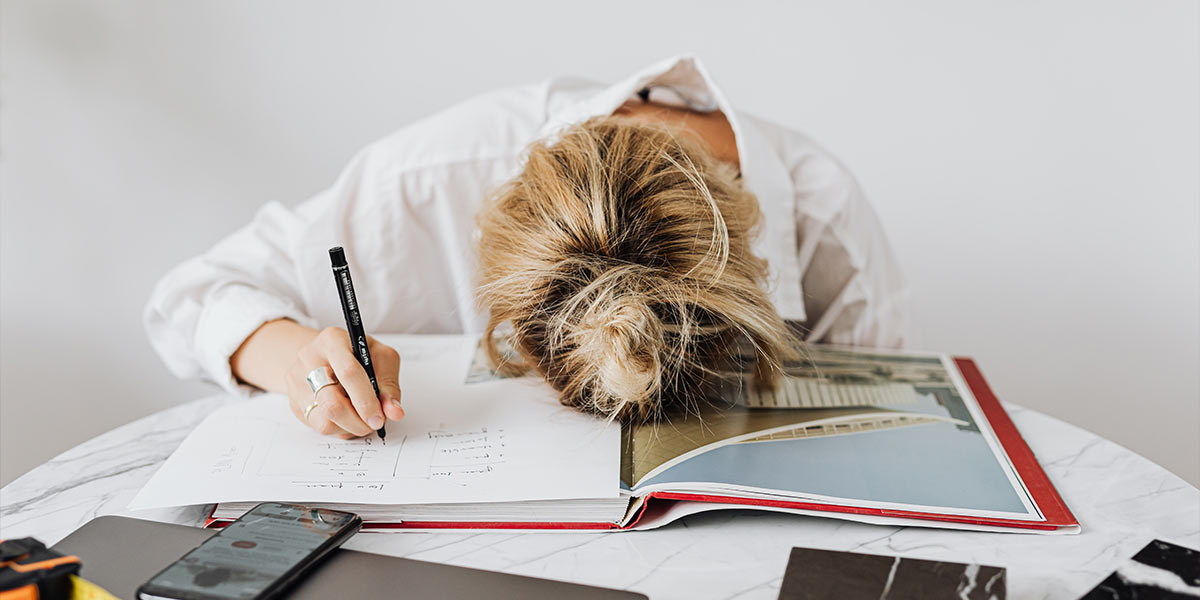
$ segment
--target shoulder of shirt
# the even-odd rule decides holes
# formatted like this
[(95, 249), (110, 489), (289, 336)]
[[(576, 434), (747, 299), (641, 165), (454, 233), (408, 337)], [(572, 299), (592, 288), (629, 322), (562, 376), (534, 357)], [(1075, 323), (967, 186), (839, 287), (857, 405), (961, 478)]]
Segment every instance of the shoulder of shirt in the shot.
[(739, 119), (753, 124), (769, 142), (794, 179), (805, 175), (804, 171), (820, 170), (824, 175), (833, 175), (844, 179), (848, 182), (853, 182), (854, 178), (849, 169), (831, 152), (804, 133), (762, 118), (742, 113)]
[(806, 134), (768, 120), (739, 112), (739, 119), (757, 128), (774, 150), (792, 180), (801, 211), (825, 220), (832, 218), (832, 214), (843, 210), (849, 201), (863, 199), (859, 184), (850, 169), (833, 154)]
[(547, 84), (541, 83), (499, 89), (474, 96), (409, 124), (372, 143), (364, 149), (375, 168), (386, 168), (396, 173), (401, 173), (475, 162), (515, 159), (534, 138), (545, 120)]
[(537, 83), (498, 89), (477, 95), (407, 125), (369, 145), (364, 151), (369, 154), (374, 168), (386, 168), (395, 173), (401, 173), (481, 162), (518, 159), (531, 143), (537, 140), (550, 116), (557, 106), (571, 98), (593, 91), (597, 85), (583, 80), (560, 78)]

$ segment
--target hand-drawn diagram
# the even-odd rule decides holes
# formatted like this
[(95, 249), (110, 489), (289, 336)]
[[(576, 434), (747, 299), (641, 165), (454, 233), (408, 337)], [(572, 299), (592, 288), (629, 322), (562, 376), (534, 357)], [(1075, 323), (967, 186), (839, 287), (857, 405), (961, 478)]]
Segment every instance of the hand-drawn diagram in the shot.
[(258, 470), (258, 475), (268, 477), (294, 477), (293, 483), (306, 487), (329, 487), (340, 488), (350, 485), (363, 489), (382, 489), (383, 484), (411, 473), (400, 473), (401, 460), (407, 438), (394, 439), (386, 445), (375, 436), (350, 440), (341, 440), (326, 438), (316, 439), (306, 444), (272, 444)]
[[(265, 455), (257, 469), (257, 476), (287, 478), (292, 485), (308, 488), (379, 490), (398, 480), (437, 479), (464, 486), (472, 479), (495, 472), (498, 466), (506, 462), (508, 442), (504, 428), (480, 427), (465, 431), (457, 431), (443, 427), (422, 435), (390, 438), (386, 444), (374, 436), (350, 440), (304, 437), (304, 441), (276, 438), (264, 449)], [(220, 468), (234, 468), (233, 464), (224, 461)]]

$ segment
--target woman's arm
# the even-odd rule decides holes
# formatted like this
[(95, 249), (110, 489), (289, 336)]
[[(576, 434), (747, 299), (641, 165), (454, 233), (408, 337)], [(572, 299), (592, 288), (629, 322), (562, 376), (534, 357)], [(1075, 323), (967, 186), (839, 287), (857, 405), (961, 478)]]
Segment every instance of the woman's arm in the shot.
[(279, 393), (287, 393), (288, 389), (286, 374), (302, 348), (308, 345), (319, 335), (319, 331), (286, 318), (265, 323), (246, 339), (230, 358), (232, 374), (240, 381), (264, 390)]
[(171, 269), (155, 286), (143, 314), (145, 328), (151, 344), (172, 372), (180, 378), (211, 380), (233, 395), (245, 396), (254, 389), (238, 381), (231, 371), (230, 357), (259, 327), (268, 322), (284, 318), (313, 329), (319, 325), (306, 308), (294, 249), (295, 241), (303, 236), (304, 220), (297, 211), (272, 202), (259, 209), (251, 222), (220, 241), (202, 254), (187, 260)]
[[(479, 199), (517, 170), (521, 151), (546, 122), (544, 83), (489, 93), (456, 105), (386, 136), (357, 153), (329, 189), (294, 207), (271, 202), (262, 207), (251, 222), (200, 255), (173, 268), (155, 287), (144, 314), (145, 331), (158, 354), (177, 377), (212, 380), (233, 395), (245, 395), (257, 387), (314, 402), (303, 376), (317, 366), (301, 361), (304, 352), (325, 357), (336, 372), (335, 357), (316, 343), (322, 326), (344, 323), (326, 252), (331, 246), (345, 246), (353, 264), (369, 332), (451, 333), (477, 327), (470, 268), (471, 218)], [(371, 349), (378, 381), (386, 389), (380, 365), (391, 351)], [(309, 366), (303, 373), (288, 373), (296, 365)], [(317, 422), (323, 408), (309, 414)]]
[[(320, 432), (344, 435), (364, 435), (377, 428), (368, 424), (384, 414), (383, 404), (399, 403), (398, 372), (400, 363), (395, 351), (371, 341), (381, 393), (377, 398), (364, 371), (351, 354), (348, 336), (342, 329), (319, 330), (303, 290), (313, 287), (306, 277), (328, 277), (328, 271), (302, 267), (299, 253), (313, 250), (312, 226), (315, 222), (335, 228), (341, 239), (355, 241), (355, 231), (350, 225), (354, 209), (365, 210), (396, 198), (388, 196), (367, 150), (355, 158), (332, 188), (293, 209), (271, 202), (259, 210), (252, 222), (202, 254), (172, 269), (157, 285), (145, 310), (145, 324), (150, 340), (170, 370), (182, 377), (210, 379), (237, 396), (258, 388), (287, 394), (296, 417)], [(304, 377), (321, 366), (332, 368), (339, 385), (329, 386), (314, 396)], [(404, 414), (396, 404), (385, 413), (396, 419)]]

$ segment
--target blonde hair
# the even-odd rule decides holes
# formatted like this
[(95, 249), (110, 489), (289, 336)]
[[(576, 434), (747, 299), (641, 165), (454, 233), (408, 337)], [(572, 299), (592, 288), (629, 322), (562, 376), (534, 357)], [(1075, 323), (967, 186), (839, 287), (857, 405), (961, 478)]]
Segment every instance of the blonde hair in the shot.
[[(483, 345), (496, 370), (510, 375), (535, 369), (560, 392), (562, 404), (626, 421), (659, 418), (669, 404), (693, 402), (702, 396), (718, 360), (732, 353), (731, 344), (748, 342), (753, 349), (758, 384), (773, 385), (783, 360), (793, 356), (791, 336), (765, 293), (766, 261), (752, 255), (750, 241), (761, 217), (755, 197), (740, 184), (733, 166), (715, 160), (704, 148), (676, 129), (622, 117), (598, 117), (567, 129), (556, 141), (534, 143), (522, 172), (488, 200), (478, 216), (480, 272), (479, 302), (489, 316)], [(520, 360), (502, 356), (497, 348), (496, 329), (507, 323)]]

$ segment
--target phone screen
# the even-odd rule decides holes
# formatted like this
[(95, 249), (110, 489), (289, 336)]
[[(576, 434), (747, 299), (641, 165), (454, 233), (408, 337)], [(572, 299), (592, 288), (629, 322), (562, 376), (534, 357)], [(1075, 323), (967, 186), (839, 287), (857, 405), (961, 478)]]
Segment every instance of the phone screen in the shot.
[(257, 599), (278, 580), (333, 538), (341, 535), (343, 540), (362, 523), (353, 513), (276, 503), (265, 503), (258, 506), (151, 579), (138, 593), (142, 599), (168, 598), (173, 599)]

